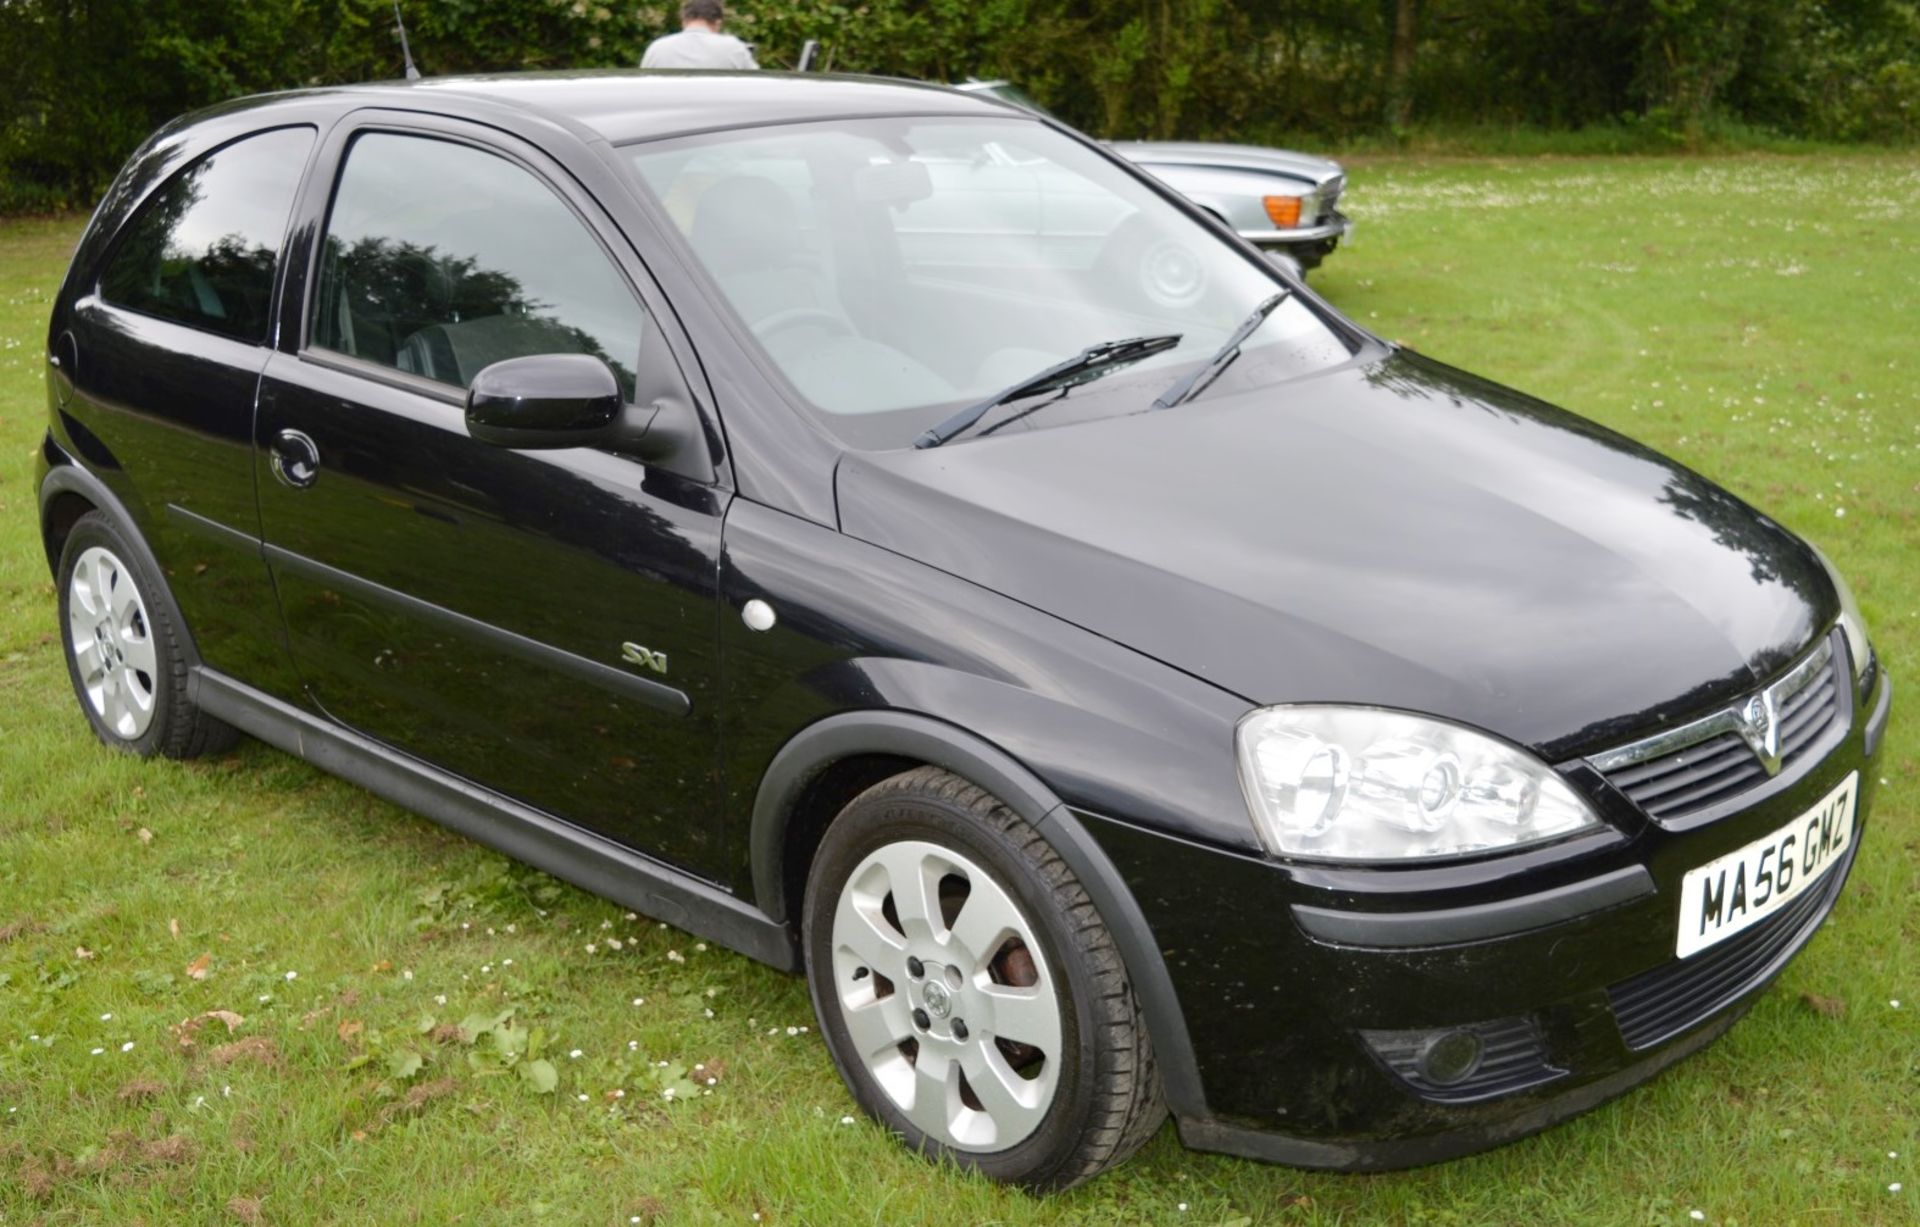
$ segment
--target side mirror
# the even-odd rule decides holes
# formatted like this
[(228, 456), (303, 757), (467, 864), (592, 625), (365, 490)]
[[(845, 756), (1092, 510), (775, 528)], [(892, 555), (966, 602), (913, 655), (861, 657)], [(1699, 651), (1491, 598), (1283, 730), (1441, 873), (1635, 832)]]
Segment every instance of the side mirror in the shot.
[(702, 483), (713, 482), (715, 471), (707, 431), (658, 329), (649, 329), (643, 344), (636, 379), (637, 404), (627, 404), (612, 368), (599, 357), (581, 354), (545, 354), (506, 359), (483, 368), (472, 381), (466, 399), (465, 420), (469, 434), (478, 441), (513, 450), (598, 447), (635, 457), (648, 464)]
[(502, 360), (485, 367), (474, 378), (466, 398), (465, 418), (470, 436), (483, 442), (512, 449), (561, 448), (605, 444), (621, 414), (623, 399), (616, 375), (601, 358), (583, 354), (542, 354)]

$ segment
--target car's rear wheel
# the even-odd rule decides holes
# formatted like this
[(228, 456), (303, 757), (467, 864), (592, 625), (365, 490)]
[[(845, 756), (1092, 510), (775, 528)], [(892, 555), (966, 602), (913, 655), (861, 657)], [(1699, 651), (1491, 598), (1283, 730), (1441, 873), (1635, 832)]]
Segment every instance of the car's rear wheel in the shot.
[(1126, 1158), (1153, 1133), (1165, 1115), (1150, 1043), (1120, 957), (1102, 920), (1075, 876), (1037, 831), (985, 792), (946, 771), (923, 767), (877, 784), (850, 803), (831, 825), (815, 860), (805, 903), (804, 942), (815, 1009), (832, 1055), (862, 1108), (928, 1156), (948, 1156), (995, 1179), (1039, 1189), (1066, 1188)]
[(160, 585), (113, 521), (96, 510), (77, 519), (62, 548), (59, 570), (59, 611), (66, 662), (77, 699), (95, 733), (106, 745), (137, 754), (186, 758), (230, 747), (238, 736), (230, 727), (196, 708), (188, 697), (189, 664), (171, 615), (156, 597)]

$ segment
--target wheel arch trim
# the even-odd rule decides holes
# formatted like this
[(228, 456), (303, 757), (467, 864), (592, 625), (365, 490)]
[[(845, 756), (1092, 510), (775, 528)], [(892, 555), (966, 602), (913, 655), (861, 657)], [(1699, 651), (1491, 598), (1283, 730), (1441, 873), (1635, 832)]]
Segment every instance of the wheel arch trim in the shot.
[[(122, 501), (100, 478), (69, 458), (67, 462), (51, 466), (38, 491), (42, 538), (44, 544), (47, 510), (55, 499), (64, 494), (80, 497), (113, 520), (124, 536), (142, 568), (154, 578), (156, 591), (148, 595), (162, 610), (175, 629), (179, 645), (189, 666), (188, 699), (194, 701), (198, 686), (198, 667), (203, 663), (193, 634), (171, 590), (167, 575), (138, 526), (138, 522)], [(53, 557), (50, 561), (58, 582), (59, 558)]]
[(1154, 1048), (1169, 1109), (1184, 1120), (1209, 1118), (1188, 1026), (1164, 961), (1142, 911), (1114, 865), (1069, 807), (1033, 772), (1009, 754), (970, 731), (926, 715), (891, 710), (849, 711), (822, 719), (795, 734), (775, 756), (762, 777), (751, 818), (750, 853), (756, 904), (772, 919), (788, 915), (785, 879), (789, 820), (811, 781), (836, 762), (856, 755), (885, 754), (918, 761), (954, 772), (989, 792), (1042, 833), (1077, 876), (1111, 931), (1141, 1005)]

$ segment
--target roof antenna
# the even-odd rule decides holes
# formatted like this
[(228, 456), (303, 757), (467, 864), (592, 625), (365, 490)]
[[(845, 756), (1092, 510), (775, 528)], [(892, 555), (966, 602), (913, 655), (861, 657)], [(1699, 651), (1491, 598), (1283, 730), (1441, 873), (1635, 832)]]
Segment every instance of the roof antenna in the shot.
[(416, 80), (421, 79), (421, 73), (412, 58), (403, 19), (401, 15), (398, 0), (393, 0), (393, 8), (396, 20), (396, 26), (402, 47), (405, 79)]

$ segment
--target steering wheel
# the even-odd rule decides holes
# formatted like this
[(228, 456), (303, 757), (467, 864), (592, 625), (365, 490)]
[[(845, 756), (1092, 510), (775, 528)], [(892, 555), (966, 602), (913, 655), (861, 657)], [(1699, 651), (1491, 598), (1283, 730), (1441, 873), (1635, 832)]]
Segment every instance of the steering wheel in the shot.
[(764, 341), (776, 333), (808, 325), (820, 326), (833, 335), (848, 336), (854, 335), (852, 326), (843, 318), (819, 307), (801, 306), (778, 311), (754, 323), (751, 330)]

